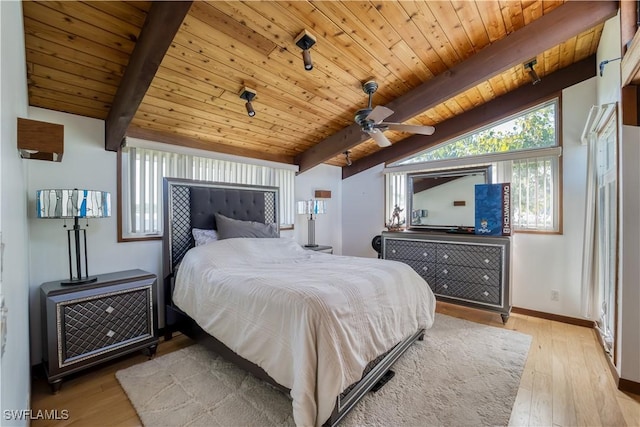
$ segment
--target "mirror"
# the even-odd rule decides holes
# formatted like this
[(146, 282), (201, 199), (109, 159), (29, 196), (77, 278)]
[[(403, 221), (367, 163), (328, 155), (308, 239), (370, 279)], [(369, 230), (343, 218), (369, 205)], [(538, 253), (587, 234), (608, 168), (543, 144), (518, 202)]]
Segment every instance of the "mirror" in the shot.
[(491, 165), (471, 168), (443, 170), (432, 172), (417, 173), (408, 175), (408, 197), (410, 217), (410, 228), (419, 229), (473, 229), (475, 224), (475, 185), (491, 183)]

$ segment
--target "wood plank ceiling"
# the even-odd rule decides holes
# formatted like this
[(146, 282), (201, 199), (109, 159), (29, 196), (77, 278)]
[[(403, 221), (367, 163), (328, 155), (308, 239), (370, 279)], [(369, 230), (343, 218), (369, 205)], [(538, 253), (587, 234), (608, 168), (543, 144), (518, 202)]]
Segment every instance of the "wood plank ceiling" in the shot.
[[(487, 47), (503, 39), (563, 5), (563, 1), (452, 1), (197, 1), (192, 4), (130, 124), (126, 134), (159, 141), (270, 160), (292, 163), (335, 133), (353, 124), (354, 113), (368, 102), (361, 83), (374, 79), (380, 86), (373, 99), (375, 105), (385, 105), (463, 63)], [(132, 1), (121, 2), (27, 1), (23, 3), (29, 95), (30, 105), (101, 119), (106, 119), (152, 2)], [(409, 119), (405, 123), (434, 125), (467, 112), (531, 82), (521, 63), (494, 75)], [(541, 78), (595, 54), (604, 24), (599, 23), (536, 55), (535, 70)], [(295, 45), (294, 38), (306, 28), (318, 41), (311, 49), (314, 69), (304, 71), (300, 48)], [(371, 139), (352, 147), (351, 158), (356, 161), (381, 150)], [(239, 92), (246, 86), (258, 92), (253, 102), (255, 117), (248, 117)], [(388, 131), (384, 134), (395, 144), (412, 135)], [(326, 160), (328, 164), (345, 166), (345, 157), (340, 154)]]

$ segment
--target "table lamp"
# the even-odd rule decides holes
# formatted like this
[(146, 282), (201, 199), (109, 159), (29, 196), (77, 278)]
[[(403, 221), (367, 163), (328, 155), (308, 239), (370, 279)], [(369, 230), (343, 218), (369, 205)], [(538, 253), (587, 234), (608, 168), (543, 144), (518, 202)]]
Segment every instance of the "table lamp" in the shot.
[(308, 216), (308, 243), (304, 247), (315, 247), (319, 246), (315, 242), (315, 215), (326, 213), (327, 204), (326, 201), (310, 199), (311, 200), (299, 201), (297, 203), (297, 214), (304, 214)]
[[(69, 280), (62, 281), (61, 285), (75, 285), (95, 282), (98, 278), (88, 276), (86, 230), (80, 228), (78, 219), (83, 218), (104, 218), (110, 216), (110, 193), (101, 191), (72, 189), (45, 189), (36, 191), (37, 218), (74, 219), (73, 228), (68, 230)], [(84, 252), (84, 277), (82, 265), (82, 252)], [(74, 259), (75, 261), (75, 277), (73, 270)], [(72, 246), (74, 250), (72, 255)]]

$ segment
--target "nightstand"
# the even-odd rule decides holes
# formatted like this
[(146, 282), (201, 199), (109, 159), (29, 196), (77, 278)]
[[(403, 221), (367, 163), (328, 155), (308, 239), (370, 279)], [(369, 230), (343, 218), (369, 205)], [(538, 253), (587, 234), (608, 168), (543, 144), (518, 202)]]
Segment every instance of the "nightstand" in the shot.
[(96, 282), (82, 285), (61, 285), (60, 281), (44, 283), (41, 287), (42, 344), (43, 362), (47, 378), (54, 394), (60, 389), (63, 377), (102, 362), (135, 351), (144, 350), (150, 358), (155, 354), (158, 342), (156, 293), (157, 279), (155, 275), (142, 270), (130, 270), (120, 272), (98, 275)]
[(330, 253), (328, 254), (333, 254), (333, 250), (332, 246), (320, 245), (311, 247), (307, 246), (303, 246), (303, 248), (307, 250), (311, 250), (319, 252)]

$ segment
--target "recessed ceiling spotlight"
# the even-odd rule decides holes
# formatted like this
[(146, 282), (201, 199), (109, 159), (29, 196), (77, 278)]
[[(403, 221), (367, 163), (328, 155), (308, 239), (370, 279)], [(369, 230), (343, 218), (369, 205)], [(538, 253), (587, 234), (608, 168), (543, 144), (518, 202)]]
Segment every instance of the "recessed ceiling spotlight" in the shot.
[(246, 102), (245, 106), (249, 117), (254, 117), (256, 113), (252, 105), (251, 101), (255, 98), (256, 94), (257, 94), (255, 90), (245, 87), (244, 87), (240, 93), (240, 98), (246, 100)]
[(303, 30), (295, 39), (295, 44), (302, 49), (303, 53), (302, 53), (304, 65), (305, 70), (309, 71), (313, 69), (313, 65), (309, 49), (317, 42), (314, 36), (310, 34), (307, 30)]
[(347, 166), (351, 166), (352, 165), (351, 152), (352, 151), (348, 150), (343, 153), (345, 155), (345, 159)]
[(541, 80), (537, 73), (533, 67), (537, 64), (537, 60), (534, 58), (524, 63), (523, 65), (525, 69), (529, 74), (532, 80), (532, 84), (534, 85), (540, 82)]

